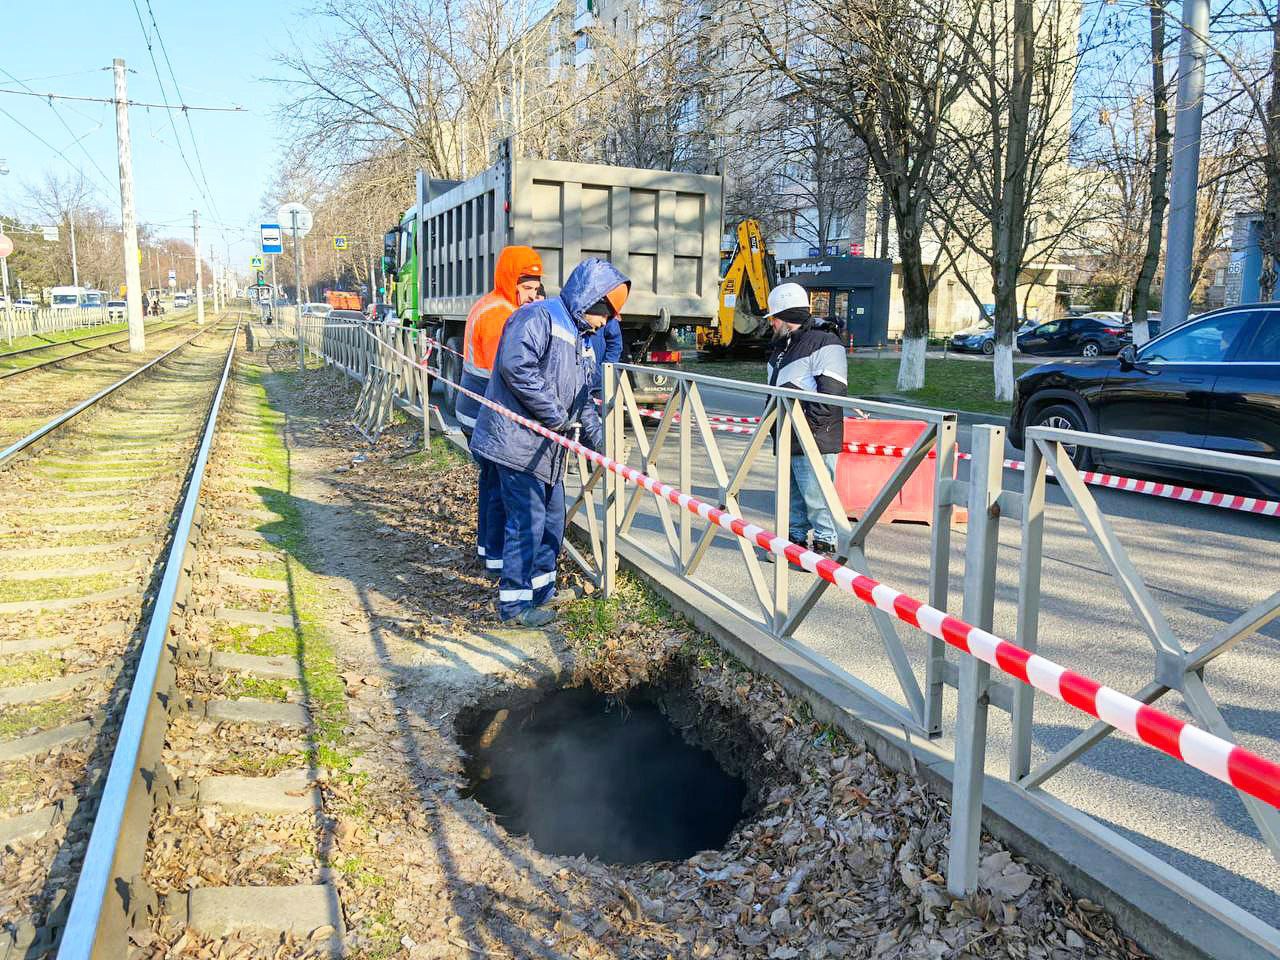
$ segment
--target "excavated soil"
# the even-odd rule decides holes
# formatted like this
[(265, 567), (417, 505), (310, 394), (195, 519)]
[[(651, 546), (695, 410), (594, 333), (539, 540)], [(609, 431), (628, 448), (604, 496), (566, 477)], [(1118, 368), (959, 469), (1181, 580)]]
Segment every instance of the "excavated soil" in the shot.
[[(294, 498), (305, 521), (311, 572), (324, 584), (325, 616), (349, 698), (345, 745), (356, 757), (349, 770), (322, 783), (338, 846), (330, 859), (345, 915), (349, 955), (358, 957), (793, 958), (1137, 958), (1144, 954), (1116, 929), (1102, 906), (1072, 896), (1058, 881), (984, 837), (980, 893), (957, 902), (944, 891), (948, 804), (909, 775), (886, 769), (869, 753), (813, 720), (806, 706), (724, 654), (632, 581), (623, 583), (618, 601), (579, 600), (551, 631), (509, 630), (496, 623), (492, 587), (473, 562), (474, 475), (467, 462), (440, 449), (422, 456), (412, 426), (396, 426), (371, 448), (348, 424), (355, 389), (333, 370), (278, 377), (268, 384), (277, 404), (287, 411)], [(742, 817), (722, 847), (682, 859), (613, 866), (586, 857), (543, 854), (525, 836), (509, 833), (467, 790), (466, 761), (457, 730), (500, 703), (533, 702), (553, 688), (586, 684), (624, 704), (658, 688), (681, 691), (660, 707), (691, 743), (712, 748), (720, 765), (749, 785)], [(292, 352), (280, 347), (273, 356), (282, 372), (292, 366)]]

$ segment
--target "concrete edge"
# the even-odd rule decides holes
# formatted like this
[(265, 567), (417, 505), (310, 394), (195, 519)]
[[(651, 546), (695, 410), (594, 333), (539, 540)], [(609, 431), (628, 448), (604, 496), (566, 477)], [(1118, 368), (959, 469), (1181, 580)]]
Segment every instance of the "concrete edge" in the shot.
[[(1117, 844), (1128, 848), (1126, 857), (1069, 822), (1052, 809), (1057, 802), (1045, 794), (1046, 803), (1006, 782), (989, 776), (984, 783), (984, 828), (1014, 851), (1060, 879), (1074, 893), (1104, 905), (1122, 930), (1159, 960), (1272, 960), (1280, 956), (1280, 940), (1272, 939), (1265, 924), (1251, 936), (1236, 923), (1187, 896), (1191, 890), (1237, 913), (1230, 903), (1116, 835)], [(708, 599), (664, 570), (652, 570), (643, 554), (627, 543), (619, 543), (619, 564), (645, 578), (674, 609), (753, 670), (778, 682), (787, 692), (808, 702), (818, 719), (837, 726), (854, 741), (866, 745), (886, 766), (918, 775), (943, 796), (951, 795), (952, 760), (931, 742), (913, 737), (898, 721), (820, 671), (802, 657), (727, 609), (706, 610)]]

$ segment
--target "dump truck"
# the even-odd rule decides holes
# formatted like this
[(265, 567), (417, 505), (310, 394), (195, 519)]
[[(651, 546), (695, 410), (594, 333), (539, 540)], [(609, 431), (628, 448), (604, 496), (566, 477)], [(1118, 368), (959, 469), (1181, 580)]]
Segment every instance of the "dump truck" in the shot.
[[(609, 258), (633, 283), (623, 316), (624, 361), (658, 367), (679, 363), (678, 331), (716, 322), (719, 305), (719, 269), (722, 228), (723, 177), (513, 156), (510, 141), (502, 142), (495, 165), (467, 181), (436, 180), (418, 172), (415, 204), (385, 237), (383, 268), (391, 282), (388, 297), (402, 323), (421, 329), (453, 350), (461, 350), (466, 316), (477, 299), (491, 289), (496, 258), (504, 245), (530, 245), (541, 254), (548, 297), (556, 295), (570, 272), (583, 258)], [(654, 402), (670, 392), (670, 378), (657, 373), (633, 383), (638, 395)], [(435, 352), (443, 375), (459, 381), (462, 360), (448, 350)], [(446, 390), (446, 407), (452, 412), (455, 398), (451, 387)]]

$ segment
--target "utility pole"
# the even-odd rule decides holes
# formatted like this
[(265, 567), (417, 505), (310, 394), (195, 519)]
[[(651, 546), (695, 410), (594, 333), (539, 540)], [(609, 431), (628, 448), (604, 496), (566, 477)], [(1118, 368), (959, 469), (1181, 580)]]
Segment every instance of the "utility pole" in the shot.
[(215, 315), (219, 313), (221, 309), (220, 304), (219, 276), (218, 269), (218, 264), (215, 258), (211, 262), (213, 278), (213, 304)]
[(76, 242), (74, 216), (74, 210), (68, 210), (68, 217), (70, 240), (70, 246), (73, 286), (79, 286)]
[[(128, 104), (125, 62), (121, 57), (113, 60), (115, 87), (115, 97), (121, 212), (128, 326), (130, 352), (139, 352), (145, 348), (145, 340), (137, 227), (135, 215), (131, 150), (128, 120)], [(73, 273), (78, 274), (75, 259), (74, 223), (72, 222)]]
[(199, 222), (199, 215), (198, 210), (193, 210), (193, 231), (195, 254), (195, 295), (197, 319), (198, 324), (204, 324), (204, 308), (202, 284), (203, 283), (200, 247)]
[(1194, 244), (1205, 74), (1206, 44), (1209, 28), (1209, 0), (1183, 0), (1174, 137), (1169, 199), (1169, 221), (1161, 311), (1164, 330), (1185, 323), (1189, 312), (1191, 267)]

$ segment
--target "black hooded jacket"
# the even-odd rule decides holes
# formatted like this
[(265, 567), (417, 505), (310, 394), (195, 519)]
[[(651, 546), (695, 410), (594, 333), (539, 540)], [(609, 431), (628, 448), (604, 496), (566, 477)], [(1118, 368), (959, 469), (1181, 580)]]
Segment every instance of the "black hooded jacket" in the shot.
[[(836, 396), (846, 396), (848, 371), (845, 349), (833, 325), (810, 317), (794, 331), (773, 341), (768, 359), (768, 381), (770, 385)], [(843, 445), (843, 411), (841, 406), (805, 401), (802, 406), (806, 421), (822, 454), (840, 453)], [(792, 456), (802, 453), (798, 437), (792, 436)]]

